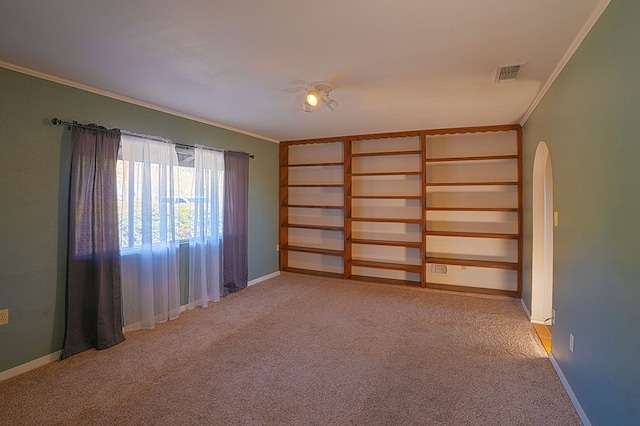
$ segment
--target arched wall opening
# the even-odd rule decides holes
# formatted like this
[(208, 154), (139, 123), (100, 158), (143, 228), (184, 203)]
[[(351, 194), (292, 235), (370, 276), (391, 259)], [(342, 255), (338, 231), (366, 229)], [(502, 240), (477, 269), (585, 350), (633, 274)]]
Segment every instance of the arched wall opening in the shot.
[(542, 140), (538, 145), (534, 159), (533, 176), (533, 236), (532, 259), (532, 285), (531, 322), (550, 325), (553, 314), (552, 302), (553, 298), (553, 229), (554, 225), (553, 200), (553, 180), (550, 153), (546, 144)]

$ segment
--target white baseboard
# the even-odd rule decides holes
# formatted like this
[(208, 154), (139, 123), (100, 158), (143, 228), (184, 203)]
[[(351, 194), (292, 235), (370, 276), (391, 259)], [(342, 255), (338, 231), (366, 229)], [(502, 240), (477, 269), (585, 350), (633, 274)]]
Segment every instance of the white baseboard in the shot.
[(280, 271), (276, 271), (276, 272), (260, 277), (259, 277), (248, 282), (248, 286), (251, 286), (266, 280), (276, 277), (280, 275)]
[(562, 371), (559, 365), (552, 354), (550, 354), (549, 358), (564, 387), (578, 414), (581, 420), (585, 426), (592, 426), (586, 414), (582, 408), (578, 400)]
[[(4, 371), (0, 372), (0, 382), (40, 367), (60, 359), (61, 350), (55, 352)], [(257, 278), (248, 282), (249, 287), (258, 283), (280, 275), (280, 271), (276, 271), (276, 272)], [(188, 307), (188, 305), (184, 305), (180, 307), (180, 312), (185, 311)]]
[(26, 363), (4, 371), (0, 372), (0, 382), (19, 375), (28, 371), (38, 368), (55, 361), (59, 361), (62, 350), (60, 350), (31, 361)]
[(531, 315), (524, 301), (524, 299), (519, 299), (521, 300), (521, 304), (524, 311), (527, 316), (527, 318), (531, 320)]

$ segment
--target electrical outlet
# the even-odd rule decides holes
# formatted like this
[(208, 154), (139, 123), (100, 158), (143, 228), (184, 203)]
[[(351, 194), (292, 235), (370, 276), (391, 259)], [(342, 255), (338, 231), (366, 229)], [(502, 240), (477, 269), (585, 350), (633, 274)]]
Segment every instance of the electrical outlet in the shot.
[(555, 309), (552, 309), (552, 325), (555, 325), (556, 321), (556, 313)]
[(574, 336), (571, 332), (569, 335), (569, 348), (572, 353), (574, 352)]
[(280, 245), (278, 244), (276, 244), (276, 251), (279, 252), (280, 250)]
[(0, 310), (0, 325), (3, 325), (8, 323), (9, 321), (9, 310), (7, 309), (4, 309)]
[(559, 226), (559, 214), (556, 210), (556, 212), (553, 212), (553, 218), (554, 226), (557, 227)]

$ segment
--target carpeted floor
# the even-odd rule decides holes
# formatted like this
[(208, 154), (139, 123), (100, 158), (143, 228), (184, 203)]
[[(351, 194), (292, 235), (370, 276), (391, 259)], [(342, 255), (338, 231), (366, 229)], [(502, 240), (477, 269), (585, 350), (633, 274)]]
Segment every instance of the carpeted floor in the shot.
[(339, 425), (581, 425), (578, 417), (517, 299), (457, 294), (286, 273), (231, 295), (208, 308), (185, 312), (178, 319), (149, 331), (129, 333), (124, 343), (105, 351), (88, 351), (61, 362), (57, 362), (0, 383), (0, 418), (3, 424), (92, 424)]

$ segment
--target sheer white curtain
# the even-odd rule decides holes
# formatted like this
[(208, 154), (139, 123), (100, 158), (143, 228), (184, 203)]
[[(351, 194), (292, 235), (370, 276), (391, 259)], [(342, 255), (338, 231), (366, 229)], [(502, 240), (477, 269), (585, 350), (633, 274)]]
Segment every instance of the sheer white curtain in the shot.
[(174, 183), (174, 176), (178, 162), (175, 145), (127, 135), (122, 135), (122, 159), (120, 198), (121, 259), (122, 281), (123, 323), (125, 331), (153, 328), (156, 323), (160, 323), (177, 317), (180, 309), (180, 292), (178, 276), (178, 241), (176, 234)]
[(193, 232), (189, 242), (189, 309), (199, 306), (206, 307), (210, 301), (216, 302), (220, 300), (222, 284), (221, 256), (223, 184), (224, 170), (224, 154), (221, 152), (195, 147), (194, 184), (195, 192), (191, 204), (191, 208)]

